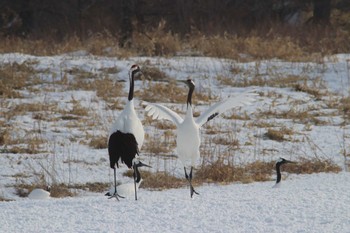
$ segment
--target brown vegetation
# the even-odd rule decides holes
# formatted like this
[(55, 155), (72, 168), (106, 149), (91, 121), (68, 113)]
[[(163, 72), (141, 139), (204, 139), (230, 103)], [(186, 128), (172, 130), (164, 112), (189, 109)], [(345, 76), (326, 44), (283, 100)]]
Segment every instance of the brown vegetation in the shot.
[[(223, 183), (225, 184), (235, 182), (246, 183), (266, 181), (270, 181), (276, 179), (272, 176), (275, 174), (275, 161), (267, 162), (257, 161), (243, 165), (236, 165), (228, 164), (220, 159), (206, 165), (202, 165), (197, 169), (195, 171), (193, 182), (196, 186), (205, 183)], [(324, 159), (312, 159), (300, 158), (297, 163), (284, 165), (282, 171), (291, 174), (307, 174), (325, 172), (340, 172), (341, 168), (330, 160)], [(146, 171), (142, 171), (143, 182), (142, 187), (147, 189), (156, 190), (162, 190), (183, 187), (187, 185), (187, 181), (183, 178), (181, 179), (171, 175), (166, 172), (158, 172), (154, 173)], [(132, 171), (128, 171), (124, 175), (132, 178)]]
[[(201, 180), (203, 182), (221, 182), (225, 183), (234, 182), (239, 182), (246, 183), (258, 181), (266, 181), (271, 180), (271, 177), (275, 170), (274, 166), (275, 162), (266, 162), (258, 161), (244, 165), (238, 166), (233, 165), (224, 163), (223, 161), (218, 160), (214, 162), (206, 165), (201, 166), (196, 172), (195, 176), (197, 180)], [(342, 171), (340, 167), (329, 160), (313, 159), (300, 158), (298, 162), (294, 164), (289, 164), (283, 167), (283, 171), (290, 173), (301, 174), (307, 174), (323, 172), (337, 172)]]

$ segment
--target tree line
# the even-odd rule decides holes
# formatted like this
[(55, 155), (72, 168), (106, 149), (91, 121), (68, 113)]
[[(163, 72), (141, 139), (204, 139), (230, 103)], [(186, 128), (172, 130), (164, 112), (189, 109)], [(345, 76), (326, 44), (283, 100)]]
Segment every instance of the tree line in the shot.
[[(142, 32), (158, 26), (160, 21), (166, 22), (165, 30), (184, 36), (197, 31), (207, 35), (226, 33), (237, 34), (268, 27), (272, 24), (291, 24), (297, 27), (305, 24), (318, 25), (316, 24), (326, 25), (330, 24), (331, 10), (336, 9), (343, 11), (350, 11), (350, 1), (346, 0), (178, 0), (174, 1), (168, 0), (43, 0), (0, 0), (0, 36), (15, 36), (35, 38), (45, 38), (49, 37), (57, 40), (61, 40), (73, 34), (83, 40), (95, 33), (107, 32), (118, 37), (122, 45), (126, 45), (134, 31)], [(303, 13), (308, 17), (302, 17)]]

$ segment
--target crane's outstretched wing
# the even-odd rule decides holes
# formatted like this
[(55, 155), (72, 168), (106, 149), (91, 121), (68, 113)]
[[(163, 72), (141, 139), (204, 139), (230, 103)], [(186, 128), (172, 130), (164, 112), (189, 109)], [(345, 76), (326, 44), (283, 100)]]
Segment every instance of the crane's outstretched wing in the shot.
[(233, 108), (251, 104), (255, 99), (255, 98), (258, 94), (250, 91), (248, 92), (244, 92), (231, 97), (221, 102), (219, 102), (215, 104), (210, 107), (204, 112), (195, 120), (198, 125), (201, 126), (227, 110)]
[(164, 119), (169, 120), (176, 124), (176, 126), (178, 126), (182, 123), (183, 119), (175, 112), (168, 108), (159, 104), (150, 103), (146, 102), (143, 102), (146, 106), (145, 110), (147, 111), (147, 115), (152, 117), (154, 119)]

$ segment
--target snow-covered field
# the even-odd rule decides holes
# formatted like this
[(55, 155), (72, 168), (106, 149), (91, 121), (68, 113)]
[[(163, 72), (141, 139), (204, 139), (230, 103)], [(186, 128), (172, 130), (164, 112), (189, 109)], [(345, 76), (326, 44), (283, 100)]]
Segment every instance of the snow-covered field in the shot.
[[(350, 90), (350, 55), (344, 54), (325, 58), (323, 62), (295, 63), (274, 60), (244, 63), (221, 59), (194, 57), (159, 58), (139, 57), (123, 59), (90, 56), (77, 53), (62, 56), (40, 57), (18, 54), (0, 54), (0, 66), (11, 64), (23, 64), (35, 70), (35, 77), (31, 77), (33, 84), (19, 90), (21, 98), (1, 99), (0, 105), (2, 125), (7, 127), (7, 135), (12, 138), (13, 145), (0, 145), (0, 197), (13, 200), (9, 202), (0, 202), (0, 232), (350, 232), (350, 175), (345, 155), (350, 152), (350, 119), (339, 111), (339, 99), (349, 96)], [(185, 79), (191, 76), (196, 83), (196, 92), (217, 96), (209, 102), (197, 99), (196, 112), (201, 112), (211, 104), (236, 92), (253, 90), (261, 95), (253, 105), (230, 111), (207, 125), (202, 131), (202, 153), (209, 158), (224, 154), (237, 165), (257, 160), (273, 161), (280, 157), (296, 161), (300, 158), (323, 159), (331, 160), (342, 168), (341, 173), (295, 174), (284, 174), (281, 188), (272, 188), (274, 181), (245, 184), (211, 184), (195, 187), (200, 194), (191, 199), (187, 187), (162, 191), (140, 189), (138, 202), (131, 197), (118, 201), (105, 197), (104, 193), (96, 193), (78, 190), (76, 197), (33, 200), (15, 195), (15, 186), (22, 183), (33, 184), (43, 179), (48, 183), (83, 184), (90, 182), (112, 183), (113, 174), (109, 166), (107, 149), (92, 149), (88, 142), (95, 137), (106, 136), (110, 125), (120, 111), (113, 108), (94, 90), (71, 86), (75, 79), (99, 79), (110, 78), (116, 81), (128, 81), (128, 68), (134, 63), (158, 68), (167, 74), (170, 79)], [(244, 81), (270, 79), (303, 76), (307, 78), (307, 88), (319, 90), (317, 98), (311, 92), (296, 90), (287, 85), (251, 85), (235, 87), (223, 83), (232, 79)], [(141, 119), (145, 122), (146, 144), (155, 139), (161, 145), (173, 142), (175, 136), (170, 134), (170, 139), (164, 136), (164, 132), (146, 119), (141, 101), (141, 90), (149, 88), (148, 81), (136, 81), (136, 106)], [(170, 146), (167, 159), (146, 150), (142, 151), (142, 159), (153, 167), (150, 171), (166, 171), (178, 177), (183, 177), (183, 168), (174, 156), (175, 150)], [(38, 139), (42, 142), (39, 153), (10, 153), (13, 147), (28, 148), (27, 138)], [(288, 129), (291, 133), (282, 141), (271, 140), (265, 137), (267, 128)], [(35, 112), (18, 111), (16, 115), (9, 114), (17, 107), (26, 104), (49, 106)], [(186, 104), (168, 103), (159, 98), (158, 102), (183, 112)], [(123, 106), (128, 88), (128, 82), (122, 82), (124, 91), (117, 98)], [(123, 182), (130, 182), (130, 178), (120, 175), (127, 169), (123, 166), (118, 171), (118, 177)], [(233, 148), (219, 141), (237, 140), (240, 146)], [(78, 106), (89, 113), (76, 116), (73, 110)], [(116, 71), (105, 74), (105, 69), (117, 67)], [(229, 119), (232, 114), (249, 117)], [(219, 133), (214, 134), (206, 133), (213, 128)], [(182, 87), (184, 97), (187, 93), (186, 87)], [(289, 112), (296, 113), (291, 120)], [(300, 113), (300, 119), (294, 116)]]
[(138, 201), (130, 199), (120, 201), (110, 200), (101, 195), (85, 196), (73, 198), (42, 200), (24, 200), (1, 203), (0, 222), (1, 232), (180, 232), (313, 232), (350, 232), (350, 200), (349, 189), (350, 177), (348, 173), (342, 172), (338, 174), (319, 174), (296, 177), (287, 181), (279, 189), (271, 189), (272, 182), (232, 185), (210, 185), (197, 188), (201, 195), (191, 199), (186, 195), (189, 189), (179, 189), (163, 191), (148, 191), (142, 190)]

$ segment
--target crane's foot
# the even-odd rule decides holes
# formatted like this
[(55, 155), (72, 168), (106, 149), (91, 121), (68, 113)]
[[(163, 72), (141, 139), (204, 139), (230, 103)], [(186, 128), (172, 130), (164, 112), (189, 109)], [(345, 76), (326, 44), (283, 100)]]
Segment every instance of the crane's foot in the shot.
[(198, 195), (200, 194), (196, 191), (195, 190), (191, 184), (190, 186), (190, 195), (192, 199), (193, 195), (194, 194)]
[(126, 198), (122, 196), (121, 196), (117, 193), (112, 194), (114, 195), (109, 195), (111, 194), (107, 195), (110, 196), (108, 199), (116, 198), (119, 202), (119, 198)]

